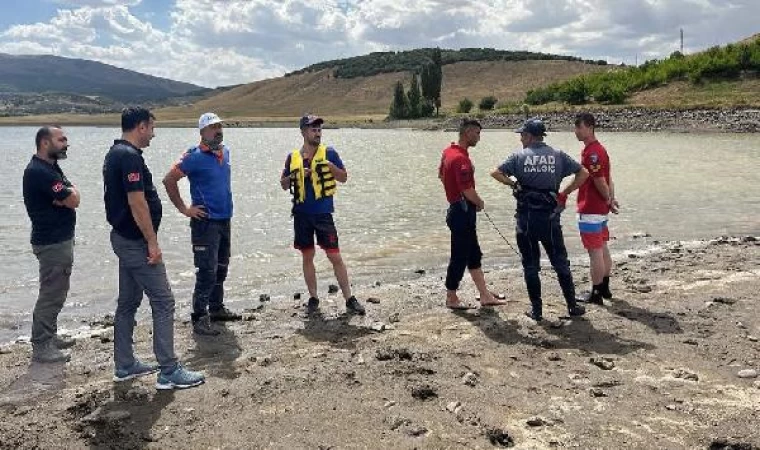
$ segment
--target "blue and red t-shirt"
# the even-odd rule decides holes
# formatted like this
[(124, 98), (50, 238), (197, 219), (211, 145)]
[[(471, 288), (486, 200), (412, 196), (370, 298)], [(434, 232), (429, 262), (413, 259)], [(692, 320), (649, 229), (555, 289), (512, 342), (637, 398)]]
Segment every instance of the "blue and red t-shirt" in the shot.
[[(293, 213), (308, 214), (328, 214), (334, 212), (334, 204), (332, 196), (316, 199), (312, 182), (310, 177), (305, 177), (305, 199), (304, 203), (296, 204), (293, 209)], [(336, 150), (332, 147), (327, 147), (326, 152), (326, 158), (338, 168), (344, 170), (344, 164)], [(282, 175), (285, 177), (290, 177), (290, 172), (291, 154), (288, 154)], [(303, 159), (304, 167), (311, 167), (311, 159)]]
[(594, 141), (586, 146), (582, 152), (581, 163), (588, 171), (590, 175), (584, 184), (580, 186), (577, 199), (577, 207), (578, 213), (585, 214), (607, 214), (611, 211), (608, 202), (597, 189), (594, 183), (594, 178), (604, 178), (609, 186), (611, 180), (610, 171), (610, 162), (606, 150), (598, 141)]
[(182, 154), (178, 162), (174, 164), (174, 169), (187, 176), (190, 183), (190, 190), (193, 206), (204, 206), (210, 220), (223, 220), (230, 219), (233, 214), (233, 202), (231, 188), (231, 175), (230, 150), (224, 145), (220, 151), (210, 151), (205, 145), (201, 144), (188, 150)]

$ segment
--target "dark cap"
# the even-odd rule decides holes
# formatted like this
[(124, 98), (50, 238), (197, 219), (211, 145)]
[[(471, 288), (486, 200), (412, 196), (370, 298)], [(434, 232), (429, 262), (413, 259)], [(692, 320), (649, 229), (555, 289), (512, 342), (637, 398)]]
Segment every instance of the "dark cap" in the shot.
[(324, 120), (318, 116), (309, 114), (304, 116), (300, 118), (299, 126), (301, 129), (312, 126), (317, 125), (322, 125), (324, 122)]
[(515, 130), (515, 132), (520, 133), (528, 133), (534, 136), (546, 136), (546, 128), (542, 120), (537, 118), (533, 118), (525, 121), (521, 127)]

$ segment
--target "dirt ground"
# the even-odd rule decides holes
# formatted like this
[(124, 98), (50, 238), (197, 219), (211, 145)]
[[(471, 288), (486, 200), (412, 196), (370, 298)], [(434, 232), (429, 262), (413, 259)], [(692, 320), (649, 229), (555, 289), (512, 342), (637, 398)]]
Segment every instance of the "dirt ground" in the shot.
[[(219, 338), (193, 338), (189, 324), (177, 322), (177, 350), (184, 363), (207, 374), (207, 384), (190, 390), (156, 393), (153, 376), (122, 384), (112, 383), (111, 329), (77, 341), (71, 362), (64, 365), (29, 365), (30, 346), (18, 343), (0, 349), (0, 448), (133, 448), (164, 449), (213, 448), (332, 449), (355, 448), (531, 448), (760, 449), (760, 377), (760, 321), (757, 308), (760, 289), (760, 243), (752, 237), (688, 243), (671, 242), (650, 253), (629, 254), (616, 261), (612, 283), (614, 298), (603, 307), (591, 306), (585, 319), (566, 320), (556, 281), (548, 267), (543, 272), (546, 321), (537, 325), (522, 314), (529, 306), (519, 270), (489, 271), (486, 276), (494, 289), (507, 294), (508, 306), (454, 313), (443, 308), (440, 274), (421, 274), (417, 281), (359, 287), (360, 299), (373, 298), (366, 317), (344, 317), (337, 296), (325, 297), (323, 318), (306, 319), (299, 299), (282, 303), (251, 301), (257, 306), (245, 314), (245, 321), (227, 324)], [(149, 329), (142, 323), (136, 336), (138, 356), (152, 361)], [(587, 285), (587, 267), (574, 267), (577, 286)], [(475, 302), (472, 282), (464, 284), (462, 297)]]

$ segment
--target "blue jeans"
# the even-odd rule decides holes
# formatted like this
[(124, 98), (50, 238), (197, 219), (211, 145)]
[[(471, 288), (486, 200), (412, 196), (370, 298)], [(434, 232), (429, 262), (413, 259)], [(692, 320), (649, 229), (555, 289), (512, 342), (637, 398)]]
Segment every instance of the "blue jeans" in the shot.
[(230, 220), (191, 219), (191, 239), (193, 247), (194, 263), (196, 270), (196, 280), (193, 298), (193, 312), (190, 316), (194, 322), (201, 317), (207, 315), (209, 311), (218, 311), (222, 309), (224, 296), (223, 284), (227, 277), (231, 246), (231, 227)]
[(574, 307), (576, 303), (575, 296), (575, 289), (561, 227), (559, 215), (555, 215), (550, 211), (523, 211), (516, 214), (516, 238), (518, 247), (521, 253), (525, 282), (534, 313), (541, 315), (542, 309), (540, 270), (540, 250), (539, 243), (543, 247), (557, 275), (563, 295), (569, 307)]
[(168, 281), (164, 264), (148, 265), (147, 260), (147, 243), (142, 239), (135, 240), (127, 239), (112, 230), (111, 235), (112, 248), (119, 260), (119, 291), (114, 322), (114, 358), (116, 369), (127, 369), (134, 364), (133, 337), (136, 312), (140, 305), (144, 294), (148, 297), (151, 306), (153, 323), (153, 350), (162, 372), (169, 373), (175, 368), (177, 361), (174, 351), (174, 323), (175, 301)]

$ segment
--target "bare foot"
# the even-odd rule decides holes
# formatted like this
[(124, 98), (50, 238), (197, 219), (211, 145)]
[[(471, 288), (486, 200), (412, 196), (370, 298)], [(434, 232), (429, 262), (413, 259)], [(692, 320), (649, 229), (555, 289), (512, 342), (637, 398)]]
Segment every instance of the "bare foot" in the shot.
[(474, 309), (474, 307), (466, 304), (462, 304), (456, 293), (448, 292), (446, 299), (446, 307), (453, 310), (463, 310)]
[(481, 297), (480, 302), (482, 307), (498, 306), (505, 305), (507, 301), (500, 300), (496, 298), (493, 294), (489, 292), (486, 296)]

